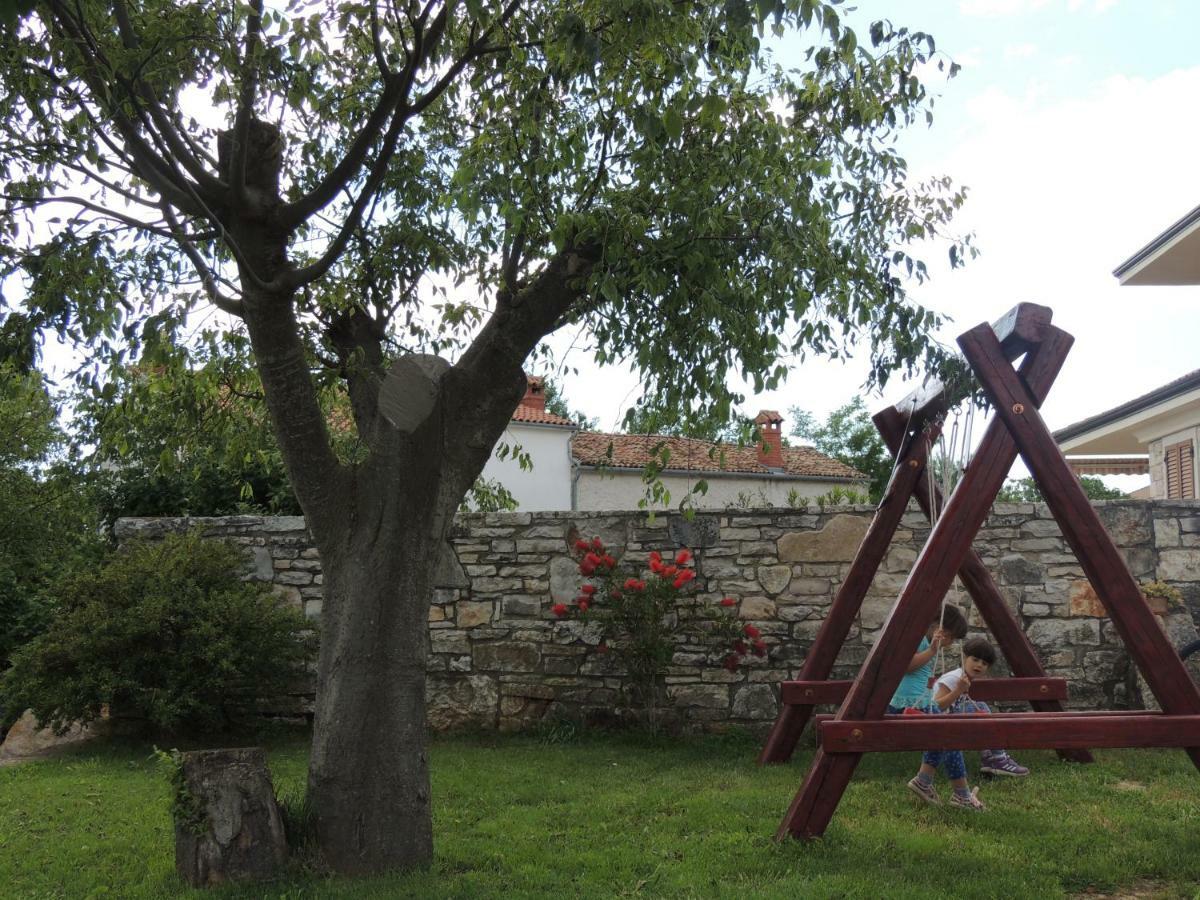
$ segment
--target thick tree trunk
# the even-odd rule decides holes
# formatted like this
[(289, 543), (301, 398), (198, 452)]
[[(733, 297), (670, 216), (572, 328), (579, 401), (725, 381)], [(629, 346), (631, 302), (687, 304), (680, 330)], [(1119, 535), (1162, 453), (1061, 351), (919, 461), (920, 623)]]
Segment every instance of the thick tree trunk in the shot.
[(322, 617), (318, 688), (308, 783), (317, 836), (325, 861), (337, 872), (363, 874), (401, 868), (428, 867), (433, 851), (425, 701), (425, 671), (427, 652), (427, 621), (433, 566), (442, 539), (434, 535), (423, 509), (406, 516), (402, 504), (366, 500), (349, 532), (339, 537), (334, 547), (321, 547), (326, 590)]

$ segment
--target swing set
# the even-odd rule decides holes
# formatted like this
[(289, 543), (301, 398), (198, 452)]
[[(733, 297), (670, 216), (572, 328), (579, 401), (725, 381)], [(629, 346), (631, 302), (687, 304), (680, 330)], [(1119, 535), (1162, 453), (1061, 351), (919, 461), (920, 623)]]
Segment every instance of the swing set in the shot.
[[(996, 414), (952, 492), (945, 458), (941, 481), (949, 496), (945, 499), (933, 475), (930, 456), (949, 408), (958, 401), (940, 384), (930, 383), (872, 418), (896, 461), (889, 485), (796, 680), (781, 683), (781, 709), (758, 760), (762, 764), (787, 762), (817, 704), (841, 704), (836, 715), (816, 717), (818, 748), (807, 775), (780, 824), (776, 837), (814, 838), (824, 834), (863, 753), (942, 749), (1053, 748), (1064, 761), (1092, 762), (1090, 748), (1182, 747), (1200, 769), (1200, 693), (1142, 596), (1140, 590), (1038, 412), (1075, 339), (1051, 323), (1051, 309), (1028, 303), (1016, 306), (994, 325), (982, 324), (960, 335), (958, 344)], [(1052, 514), (1163, 711), (1065, 712), (1066, 679), (1047, 677), (1036, 652), (971, 544), (1019, 452)], [(981, 679), (970, 687), (974, 700), (1029, 702), (1034, 711), (991, 714), (884, 715), (919, 640), (935, 617), (957, 575), (1009, 664), (1013, 677)], [(909, 502), (914, 497), (933, 527), (889, 616), (856, 677), (851, 681), (828, 680), (836, 659)], [(962, 446), (965, 456), (973, 413), (969, 408)]]

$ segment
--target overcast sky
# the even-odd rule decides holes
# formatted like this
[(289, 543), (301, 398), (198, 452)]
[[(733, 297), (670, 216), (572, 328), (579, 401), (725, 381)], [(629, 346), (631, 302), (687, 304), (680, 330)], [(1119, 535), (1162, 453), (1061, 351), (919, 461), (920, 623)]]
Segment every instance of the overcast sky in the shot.
[[(1200, 366), (1200, 288), (1119, 287), (1111, 270), (1200, 202), (1200, 116), (1196, 116), (1200, 87), (1200, 2), (1186, 0), (865, 0), (846, 19), (865, 35), (867, 22), (881, 16), (933, 34), (939, 47), (963, 67), (957, 79), (939, 85), (933, 128), (914, 129), (900, 145), (915, 175), (947, 174), (971, 190), (958, 224), (975, 233), (981, 256), (957, 272), (936, 268), (932, 282), (911, 289), (917, 301), (954, 317), (943, 337), (947, 341), (978, 322), (994, 319), (1020, 300), (1052, 306), (1057, 324), (1076, 336), (1076, 344), (1043, 412), (1056, 429), (1121, 403)], [(783, 390), (749, 397), (745, 409), (805, 407), (823, 416), (858, 393), (866, 365), (817, 362), (795, 369)], [(610, 368), (598, 373), (582, 351), (567, 356), (581, 374), (562, 377), (569, 402), (612, 429), (639, 391), (633, 375)], [(890, 403), (908, 388), (893, 383), (884, 395)], [(1146, 478), (1113, 482), (1129, 489)], [(867, 400), (872, 409), (884, 404), (877, 396)], [(786, 43), (779, 52), (785, 61), (791, 49)]]

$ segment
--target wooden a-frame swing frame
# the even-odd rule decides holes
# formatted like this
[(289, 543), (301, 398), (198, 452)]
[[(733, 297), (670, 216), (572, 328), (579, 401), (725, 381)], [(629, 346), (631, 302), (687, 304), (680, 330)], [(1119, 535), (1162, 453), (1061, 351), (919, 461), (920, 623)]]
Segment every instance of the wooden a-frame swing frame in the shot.
[[(925, 473), (927, 458), (949, 400), (937, 384), (874, 416), (875, 425), (898, 460), (883, 498), (796, 681), (782, 683), (781, 710), (761, 754), (761, 764), (788, 761), (816, 704), (840, 703), (837, 715), (817, 721), (819, 746), (808, 773), (778, 829), (777, 837), (815, 838), (825, 832), (863, 752), (942, 749), (1055, 748), (1063, 759), (1088, 763), (1095, 747), (1183, 747), (1200, 769), (1200, 693), (1146, 603), (1137, 585), (1038, 412), (1075, 339), (1052, 324), (1050, 309), (1021, 303), (994, 325), (982, 324), (958, 337), (959, 346), (996, 413), (960, 481), (945, 503)], [(1066, 680), (1047, 677), (1035, 651), (971, 545), (1019, 452), (1062, 532), (1163, 711), (1063, 712)], [(1012, 678), (984, 679), (971, 688), (978, 700), (1029, 700), (1035, 712), (988, 715), (885, 716), (886, 708), (921, 638), (958, 574), (1012, 669)], [(826, 680), (912, 496), (928, 515), (941, 510), (885, 625), (853, 682)]]

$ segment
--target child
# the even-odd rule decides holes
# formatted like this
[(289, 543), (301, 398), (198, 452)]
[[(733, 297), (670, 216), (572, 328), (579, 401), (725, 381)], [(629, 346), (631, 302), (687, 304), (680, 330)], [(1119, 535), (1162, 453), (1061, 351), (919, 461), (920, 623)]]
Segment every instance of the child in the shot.
[[(986, 703), (972, 700), (969, 696), (969, 689), (975, 680), (985, 676), (996, 658), (995, 648), (983, 637), (976, 637), (965, 642), (962, 648), (963, 666), (943, 674), (934, 685), (934, 701), (941, 710), (956, 713), (991, 713)], [(993, 775), (1023, 777), (1028, 775), (1029, 770), (1015, 761), (1003, 750), (986, 750), (981, 753), (981, 772)]]
[[(964, 637), (967, 632), (967, 623), (960, 610), (953, 606), (946, 606), (940, 619), (935, 618), (918, 648), (888, 707), (888, 712), (894, 714), (903, 713), (906, 707), (933, 713), (941, 711), (940, 705), (934, 701), (930, 691), (934, 660), (939, 650)], [(949, 803), (959, 807), (976, 810), (984, 810), (984, 805), (967, 785), (965, 762), (961, 751), (925, 751), (918, 774), (906, 786), (929, 804), (940, 805), (941, 801), (933, 785), (933, 778), (939, 765), (943, 766), (954, 790)]]

